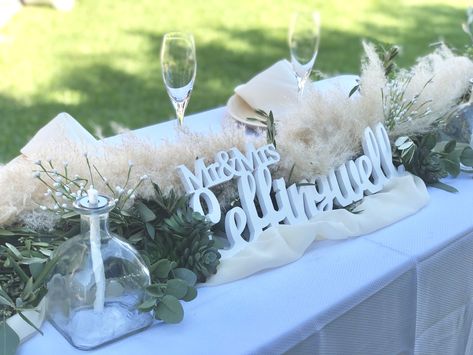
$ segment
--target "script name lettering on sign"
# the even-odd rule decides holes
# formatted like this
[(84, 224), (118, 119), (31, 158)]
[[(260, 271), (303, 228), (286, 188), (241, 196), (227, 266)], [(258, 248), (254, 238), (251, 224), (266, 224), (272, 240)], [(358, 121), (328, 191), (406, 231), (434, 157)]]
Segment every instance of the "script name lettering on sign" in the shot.
[(320, 176), (300, 184), (293, 184), (287, 187), (283, 178), (272, 180), (269, 167), (280, 160), (280, 155), (272, 144), (257, 148), (247, 144), (245, 155), (234, 147), (227, 152), (218, 152), (213, 163), (206, 165), (203, 159), (195, 160), (193, 172), (183, 165), (178, 167), (178, 172), (187, 194), (190, 194), (190, 205), (195, 211), (205, 215), (213, 223), (218, 223), (222, 218), (221, 208), (217, 199), (211, 188), (235, 178), (242, 207), (234, 207), (228, 211), (224, 217), (226, 234), (231, 247), (221, 252), (223, 258), (230, 257), (250, 243), (255, 241), (264, 229), (281, 224), (296, 224), (306, 222), (318, 213), (333, 209), (334, 205), (344, 207), (363, 198), (364, 194), (372, 194), (380, 191), (391, 178), (397, 175), (397, 171), (392, 162), (391, 148), (387, 132), (382, 124), (378, 124), (374, 129), (366, 128), (362, 140), (363, 154), (355, 160), (351, 160), (332, 170), (325, 176)]

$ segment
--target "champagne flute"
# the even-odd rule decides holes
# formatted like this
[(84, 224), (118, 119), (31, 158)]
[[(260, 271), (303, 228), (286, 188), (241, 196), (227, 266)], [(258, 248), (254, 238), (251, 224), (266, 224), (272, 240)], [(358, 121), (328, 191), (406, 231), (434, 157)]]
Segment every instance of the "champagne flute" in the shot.
[(301, 99), (303, 94), (305, 84), (312, 70), (317, 56), (320, 38), (320, 25), (321, 21), (319, 12), (298, 12), (293, 14), (289, 29), (289, 44), (292, 66), (297, 80), (299, 99)]
[(194, 38), (191, 34), (179, 32), (172, 32), (164, 35), (161, 51), (161, 63), (163, 80), (172, 104), (175, 110), (179, 125), (182, 126), (184, 118), (184, 114), (190, 98), (196, 74), (196, 59)]

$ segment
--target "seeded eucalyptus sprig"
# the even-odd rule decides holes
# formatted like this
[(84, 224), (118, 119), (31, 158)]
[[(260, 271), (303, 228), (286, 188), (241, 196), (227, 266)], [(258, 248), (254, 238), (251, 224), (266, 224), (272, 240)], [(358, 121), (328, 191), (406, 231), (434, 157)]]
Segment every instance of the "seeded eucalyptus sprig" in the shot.
[(403, 164), (406, 170), (421, 178), (428, 185), (443, 189), (450, 192), (457, 192), (456, 189), (440, 181), (449, 175), (455, 177), (459, 175), (461, 171), (461, 164), (468, 167), (473, 167), (473, 150), (468, 144), (462, 143), (458, 143), (454, 140), (448, 141), (438, 142), (439, 135), (435, 132), (431, 132), (422, 136), (408, 137), (406, 136), (398, 138), (395, 143), (395, 149), (393, 153), (394, 162), (397, 165)]
[(184, 311), (182, 306), (180, 300), (187, 302), (191, 301), (197, 297), (197, 291), (195, 287), (197, 280), (196, 274), (184, 268), (177, 268), (177, 263), (166, 259), (161, 259), (150, 267), (153, 283), (146, 288), (147, 299), (137, 308), (145, 312), (153, 310), (156, 319), (162, 320), (167, 323), (177, 323), (181, 322), (184, 316)]

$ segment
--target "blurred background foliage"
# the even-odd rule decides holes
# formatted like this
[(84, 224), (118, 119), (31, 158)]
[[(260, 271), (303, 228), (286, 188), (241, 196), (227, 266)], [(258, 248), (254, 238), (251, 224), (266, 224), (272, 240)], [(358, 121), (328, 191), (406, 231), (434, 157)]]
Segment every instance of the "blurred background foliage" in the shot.
[(99, 125), (107, 136), (112, 134), (111, 123), (115, 122), (133, 129), (173, 118), (173, 110), (162, 83), (159, 59), (161, 40), (165, 32), (182, 30), (194, 33), (196, 41), (198, 66), (195, 88), (187, 113), (197, 112), (224, 105), (231, 95), (235, 86), (246, 81), (281, 58), (288, 58), (287, 29), (291, 12), (300, 9), (320, 9), (322, 16), (322, 38), (316, 68), (330, 75), (341, 73), (359, 73), (362, 38), (383, 45), (398, 44), (403, 48), (398, 64), (405, 66), (415, 64), (415, 58), (431, 51), (430, 43), (443, 40), (461, 52), (469, 41), (460, 28), (469, 2), (465, 0), (362, 0), (349, 2), (345, 0), (322, 1), (292, 0), (233, 0), (229, 1), (153, 0), (77, 0), (74, 11), (65, 13), (47, 7), (25, 6), (0, 32), (0, 162), (5, 162), (17, 155), (19, 150), (38, 129), (60, 112), (67, 111), (89, 130), (94, 131)]

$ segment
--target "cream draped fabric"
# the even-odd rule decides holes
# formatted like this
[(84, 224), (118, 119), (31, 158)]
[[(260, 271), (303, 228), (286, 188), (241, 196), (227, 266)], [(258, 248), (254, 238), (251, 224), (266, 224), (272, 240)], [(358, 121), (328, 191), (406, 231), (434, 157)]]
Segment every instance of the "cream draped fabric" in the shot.
[(357, 208), (358, 213), (352, 213), (342, 209), (323, 212), (313, 217), (309, 222), (298, 225), (281, 225), (267, 229), (258, 238), (232, 257), (222, 261), (216, 274), (205, 285), (215, 285), (230, 282), (243, 278), (260, 271), (281, 266), (299, 259), (312, 244), (319, 240), (332, 240), (345, 239), (370, 233), (402, 219), (415, 213), (428, 203), (429, 197), (426, 187), (421, 178), (408, 174), (393, 178), (380, 193), (367, 196)]
[[(285, 112), (294, 108), (299, 102), (298, 98), (297, 81), (290, 62), (285, 59), (277, 62), (265, 70), (255, 76), (246, 83), (235, 87), (235, 94), (245, 101), (252, 109), (261, 109), (267, 112), (272, 111), (276, 117), (283, 116)], [(346, 92), (347, 97), (359, 77), (355, 75), (342, 75), (310, 83), (318, 91), (330, 95), (333, 90)]]

